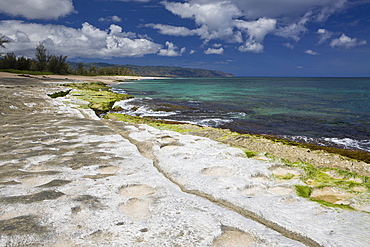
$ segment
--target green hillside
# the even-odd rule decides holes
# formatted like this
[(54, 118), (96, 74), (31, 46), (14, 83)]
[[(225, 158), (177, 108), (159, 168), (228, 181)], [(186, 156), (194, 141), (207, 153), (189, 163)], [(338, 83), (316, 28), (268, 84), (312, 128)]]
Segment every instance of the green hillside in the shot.
[[(84, 63), (84, 67), (87, 71), (92, 65), (97, 69), (105, 67), (123, 67), (132, 70), (134, 75), (145, 76), (173, 77), (233, 77), (233, 74), (227, 73), (220, 71), (200, 69), (195, 69), (179, 67), (161, 66), (146, 66), (128, 65), (130, 64), (125, 65), (121, 65), (105, 63)], [(78, 67), (78, 63), (68, 62), (69, 66), (75, 71)]]

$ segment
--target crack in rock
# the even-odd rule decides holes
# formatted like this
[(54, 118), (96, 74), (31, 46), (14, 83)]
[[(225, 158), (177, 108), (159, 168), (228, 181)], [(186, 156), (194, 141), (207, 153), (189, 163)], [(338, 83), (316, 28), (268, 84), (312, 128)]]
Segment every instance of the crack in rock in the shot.
[[(186, 189), (183, 185), (175, 180), (164, 170), (158, 165), (159, 161), (156, 156), (153, 149), (154, 143), (153, 141), (144, 141), (146, 140), (139, 141), (131, 137), (129, 131), (124, 131), (114, 123), (110, 121), (106, 121), (107, 125), (112, 129), (122, 136), (127, 139), (138, 148), (139, 152), (145, 157), (152, 160), (155, 168), (172, 183), (176, 185), (185, 193), (194, 195), (203, 198), (227, 209), (237, 213), (247, 218), (255, 221), (281, 234), (286, 237), (300, 242), (308, 246), (315, 247), (321, 247), (321, 245), (314, 240), (310, 238), (289, 230), (283, 227), (276, 223), (264, 218), (253, 212), (240, 207), (233, 204), (225, 200), (216, 199), (212, 195), (204, 193), (200, 191), (194, 190), (190, 190)], [(231, 235), (240, 234), (242, 233), (233, 231), (226, 234), (227, 235)], [(224, 240), (220, 240), (221, 243)]]

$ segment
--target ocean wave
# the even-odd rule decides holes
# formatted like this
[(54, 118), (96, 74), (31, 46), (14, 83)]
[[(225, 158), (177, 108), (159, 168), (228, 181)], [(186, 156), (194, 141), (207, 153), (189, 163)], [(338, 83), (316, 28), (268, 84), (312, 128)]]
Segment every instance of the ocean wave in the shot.
[(319, 138), (315, 138), (304, 136), (289, 136), (285, 135), (283, 136), (279, 136), (285, 139), (301, 143), (306, 143), (319, 145), (324, 146), (336, 146), (341, 148), (350, 149), (356, 149), (365, 151), (370, 152), (370, 140), (359, 140), (348, 138), (331, 138), (325, 137)]
[(113, 108), (118, 107), (120, 107), (125, 110), (130, 110), (136, 107), (134, 103), (136, 101), (141, 100), (136, 98), (132, 98), (130, 99), (123, 100), (116, 102), (115, 102), (114, 106), (113, 104)]
[[(220, 127), (225, 124), (228, 123), (233, 122), (233, 120), (225, 119), (212, 119), (194, 120), (182, 120), (176, 119), (175, 121), (177, 122), (201, 126), (204, 127), (216, 127), (214, 128)], [(174, 119), (163, 119), (169, 121), (174, 121)]]
[(343, 146), (347, 148), (353, 148), (362, 150), (370, 152), (370, 140), (357, 140), (349, 138), (324, 138), (325, 141), (335, 143), (335, 144)]
[(247, 113), (243, 112), (228, 112), (228, 115), (235, 118), (243, 118), (247, 116)]
[(122, 108), (122, 113), (133, 116), (150, 117), (166, 117), (177, 114), (177, 112), (172, 111), (166, 112), (168, 111), (156, 111), (152, 110), (149, 106), (145, 105), (141, 106), (138, 106), (138, 103), (142, 101), (144, 99), (134, 98), (133, 99), (129, 99), (120, 101), (115, 103), (113, 107), (113, 108), (118, 107)]
[(119, 88), (111, 88), (111, 91), (115, 93), (122, 94), (127, 94), (127, 91), (123, 89)]
[(206, 127), (219, 127), (227, 123), (230, 123), (234, 121), (230, 119), (213, 118), (209, 118), (211, 119), (204, 119), (193, 121), (195, 124)]
[(132, 112), (133, 114), (137, 116), (148, 117), (167, 117), (172, 115), (176, 115), (178, 113), (174, 112), (158, 111), (154, 111), (149, 108), (150, 107), (145, 106), (141, 106), (136, 110)]

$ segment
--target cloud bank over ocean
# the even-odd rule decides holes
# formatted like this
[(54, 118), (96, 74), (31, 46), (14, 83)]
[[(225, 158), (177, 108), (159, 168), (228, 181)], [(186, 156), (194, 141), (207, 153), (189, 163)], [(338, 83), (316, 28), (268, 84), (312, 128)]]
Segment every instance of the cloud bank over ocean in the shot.
[(0, 24), (0, 32), (8, 37), (12, 41), (8, 46), (10, 50), (20, 51), (24, 54), (30, 56), (34, 53), (34, 49), (39, 42), (44, 42), (46, 47), (53, 53), (62, 53), (71, 57), (81, 56), (82, 57), (100, 57), (107, 58), (116, 56), (121, 57), (133, 57), (156, 53), (159, 51), (162, 46), (148, 39), (140, 37), (136, 34), (131, 32), (123, 32), (121, 27), (113, 24), (106, 30), (102, 30), (93, 26), (87, 22), (83, 23), (81, 28), (75, 29), (60, 25), (47, 25), (31, 23), (26, 23), (22, 21), (2, 21)]

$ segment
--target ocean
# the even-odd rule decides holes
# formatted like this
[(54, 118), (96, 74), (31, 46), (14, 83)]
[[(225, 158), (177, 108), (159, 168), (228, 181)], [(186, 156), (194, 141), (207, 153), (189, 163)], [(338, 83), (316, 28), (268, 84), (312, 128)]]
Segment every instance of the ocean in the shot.
[(142, 80), (114, 85), (113, 90), (116, 92), (132, 94), (135, 98), (118, 103), (124, 109), (122, 113), (139, 116), (148, 116), (212, 127), (227, 128), (240, 133), (265, 134), (299, 142), (314, 143), (320, 145), (333, 146), (370, 151), (370, 78), (267, 78), (234, 77), (230, 78), (178, 78), (147, 80)]

